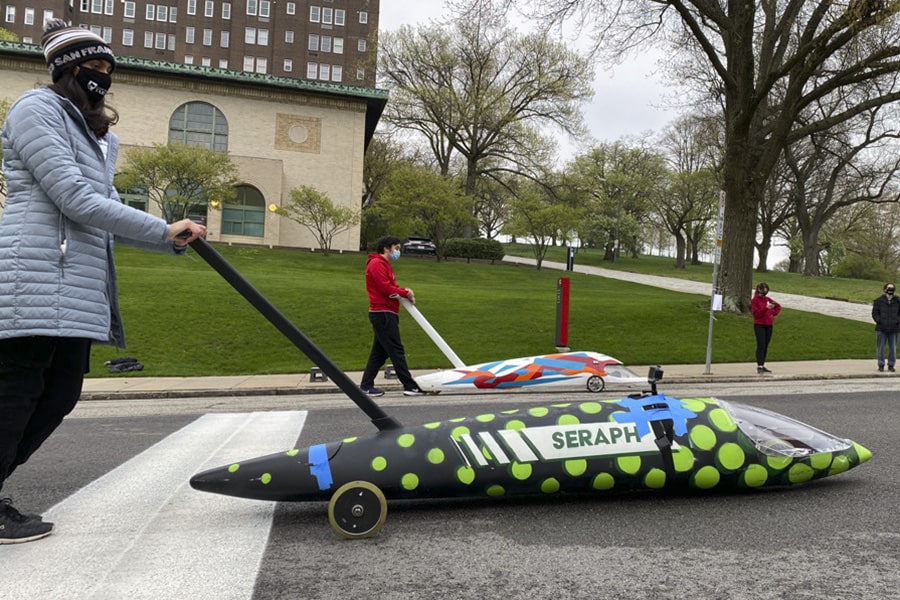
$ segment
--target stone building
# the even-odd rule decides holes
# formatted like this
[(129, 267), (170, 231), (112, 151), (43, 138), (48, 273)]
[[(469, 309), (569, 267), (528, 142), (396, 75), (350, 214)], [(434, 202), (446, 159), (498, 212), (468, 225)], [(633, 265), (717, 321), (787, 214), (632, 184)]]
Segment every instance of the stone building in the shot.
[[(241, 183), (234, 201), (209, 208), (206, 216), (211, 241), (283, 247), (317, 248), (315, 237), (304, 227), (271, 211), (289, 200), (290, 190), (305, 184), (327, 194), (336, 205), (359, 209), (363, 193), (363, 162), (365, 147), (371, 138), (387, 100), (387, 92), (376, 89), (127, 57), (118, 58), (108, 102), (119, 112), (120, 120), (113, 130), (118, 135), (122, 146), (118, 161), (121, 166), (129, 148), (178, 140), (226, 151), (238, 167)], [(38, 46), (0, 41), (0, 98), (11, 102), (27, 90), (51, 82)], [(359, 227), (354, 227), (334, 240), (333, 250), (359, 250)], [(122, 197), (131, 204), (160, 215), (160, 209), (140, 194), (125, 193)]]

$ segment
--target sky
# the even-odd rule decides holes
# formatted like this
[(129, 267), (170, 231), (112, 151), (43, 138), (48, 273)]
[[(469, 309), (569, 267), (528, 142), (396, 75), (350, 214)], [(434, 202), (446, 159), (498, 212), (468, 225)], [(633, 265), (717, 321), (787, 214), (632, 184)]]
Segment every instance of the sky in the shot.
[[(677, 111), (665, 107), (666, 89), (660, 76), (656, 74), (656, 55), (651, 52), (610, 69), (596, 66), (594, 83), (594, 97), (591, 103), (583, 107), (585, 121), (592, 137), (598, 142), (613, 141), (629, 136), (637, 136), (649, 130), (659, 133), (677, 117)], [(414, 3), (407, 0), (381, 0), (379, 30), (396, 30), (402, 25), (414, 25), (425, 24), (430, 19), (439, 19), (444, 13), (444, 3), (438, 0), (420, 0)], [(565, 141), (560, 145), (564, 160), (569, 159), (576, 150), (575, 145)]]

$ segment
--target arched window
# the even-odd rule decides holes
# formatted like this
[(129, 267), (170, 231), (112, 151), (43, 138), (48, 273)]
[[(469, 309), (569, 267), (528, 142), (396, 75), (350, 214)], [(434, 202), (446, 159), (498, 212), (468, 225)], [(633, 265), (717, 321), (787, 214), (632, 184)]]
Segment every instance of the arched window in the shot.
[(225, 234), (263, 237), (265, 232), (265, 200), (262, 194), (257, 188), (247, 185), (240, 185), (235, 188), (237, 192), (236, 197), (229, 203), (223, 205), (222, 224), (222, 233)]
[(197, 101), (184, 104), (174, 111), (170, 119), (169, 128), (169, 142), (174, 141), (217, 151), (228, 151), (228, 124), (224, 114), (211, 104)]

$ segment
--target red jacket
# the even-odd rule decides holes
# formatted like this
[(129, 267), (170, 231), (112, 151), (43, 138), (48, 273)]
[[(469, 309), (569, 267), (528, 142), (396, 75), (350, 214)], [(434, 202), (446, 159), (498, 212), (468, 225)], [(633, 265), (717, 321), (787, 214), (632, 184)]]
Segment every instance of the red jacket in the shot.
[[(763, 296), (755, 293), (751, 300), (751, 310), (754, 320), (754, 324), (769, 325), (773, 325), (774, 317), (780, 313), (781, 305), (767, 296)], [(768, 302), (772, 302), (775, 306), (770, 309), (766, 306)]]
[(387, 312), (399, 313), (399, 300), (390, 296), (397, 295), (405, 298), (409, 296), (406, 289), (398, 287), (390, 262), (382, 255), (374, 253), (369, 253), (365, 275), (366, 285), (369, 298), (369, 312)]

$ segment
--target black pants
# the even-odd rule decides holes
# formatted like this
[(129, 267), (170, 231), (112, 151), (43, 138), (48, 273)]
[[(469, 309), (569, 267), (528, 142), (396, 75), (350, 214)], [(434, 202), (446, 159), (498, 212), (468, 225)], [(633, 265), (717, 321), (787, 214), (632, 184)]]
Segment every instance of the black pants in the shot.
[(389, 357), (395, 371), (405, 390), (419, 389), (407, 366), (404, 347), (401, 341), (399, 326), (399, 316), (391, 312), (369, 312), (369, 318), (374, 331), (374, 339), (370, 354), (361, 382), (360, 387), (366, 389), (373, 387), (375, 378), (379, 370)]
[(754, 324), (754, 330), (757, 344), (756, 353), (757, 366), (761, 366), (765, 364), (767, 353), (767, 349), (771, 340), (773, 329), (773, 325), (768, 325)]
[(0, 340), (0, 488), (17, 467), (25, 463), (59, 425), (65, 416), (72, 411), (80, 397), (84, 375), (88, 371), (91, 343), (87, 338), (23, 337)]

